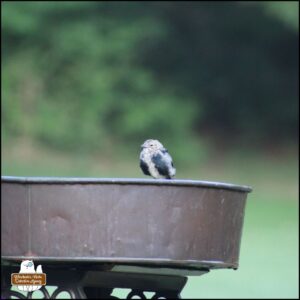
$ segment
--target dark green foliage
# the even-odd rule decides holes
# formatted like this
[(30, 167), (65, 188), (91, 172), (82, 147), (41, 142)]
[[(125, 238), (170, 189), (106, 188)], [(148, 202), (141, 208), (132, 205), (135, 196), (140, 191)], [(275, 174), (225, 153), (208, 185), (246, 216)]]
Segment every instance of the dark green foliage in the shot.
[(180, 146), (180, 151), (174, 154), (174, 159), (184, 160), (191, 148), (195, 149), (194, 137), (208, 135), (212, 132), (216, 135), (222, 135), (225, 140), (233, 135), (239, 139), (249, 139), (249, 144), (265, 139), (273, 142), (284, 137), (291, 139), (296, 137), (298, 125), (298, 30), (268, 12), (263, 6), (256, 4), (189, 2), (176, 3), (164, 2), (2, 2), (2, 132), (9, 137), (26, 136), (59, 149), (71, 149), (75, 151), (94, 151), (109, 149), (114, 145), (137, 148), (144, 140), (151, 138), (161, 139), (168, 148)]

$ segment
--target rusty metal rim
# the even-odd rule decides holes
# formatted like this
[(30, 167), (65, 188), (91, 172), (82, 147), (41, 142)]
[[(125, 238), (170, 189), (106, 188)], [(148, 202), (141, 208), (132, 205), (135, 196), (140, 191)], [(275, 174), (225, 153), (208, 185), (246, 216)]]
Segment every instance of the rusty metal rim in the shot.
[(236, 263), (227, 263), (222, 261), (204, 260), (184, 260), (162, 259), (131, 258), (126, 258), (118, 257), (114, 258), (92, 257), (64, 257), (30, 256), (1, 256), (1, 261), (16, 262), (23, 260), (32, 260), (40, 262), (57, 263), (95, 263), (120, 265), (122, 264), (135, 266), (136, 265), (146, 265), (149, 267), (159, 267), (166, 266), (176, 268), (200, 268), (207, 267), (215, 269), (226, 268), (237, 269), (239, 265)]
[(17, 183), (21, 183), (26, 184), (26, 183), (37, 184), (109, 184), (132, 185), (154, 185), (177, 186), (184, 186), (203, 187), (219, 189), (225, 189), (244, 192), (248, 193), (252, 191), (252, 188), (248, 186), (231, 184), (227, 183), (206, 181), (179, 179), (165, 180), (167, 179), (153, 179), (131, 178), (86, 178), (64, 177), (28, 177), (6, 176), (1, 176), (1, 182)]

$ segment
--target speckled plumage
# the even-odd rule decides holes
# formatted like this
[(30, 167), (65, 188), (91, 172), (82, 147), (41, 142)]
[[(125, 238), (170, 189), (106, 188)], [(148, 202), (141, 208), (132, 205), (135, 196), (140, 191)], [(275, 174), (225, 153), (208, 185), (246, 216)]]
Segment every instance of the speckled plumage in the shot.
[(175, 176), (176, 172), (173, 163), (172, 158), (168, 152), (169, 151), (157, 140), (148, 139), (141, 146), (142, 150), (140, 154), (140, 166), (144, 174), (151, 176), (156, 179), (163, 178), (170, 179)]

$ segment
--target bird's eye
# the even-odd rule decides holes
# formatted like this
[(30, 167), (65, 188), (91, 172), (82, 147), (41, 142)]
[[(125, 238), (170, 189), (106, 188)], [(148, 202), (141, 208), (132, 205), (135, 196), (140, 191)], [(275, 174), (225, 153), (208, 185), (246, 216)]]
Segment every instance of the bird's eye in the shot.
[(151, 148), (153, 145), (154, 144), (150, 144)]

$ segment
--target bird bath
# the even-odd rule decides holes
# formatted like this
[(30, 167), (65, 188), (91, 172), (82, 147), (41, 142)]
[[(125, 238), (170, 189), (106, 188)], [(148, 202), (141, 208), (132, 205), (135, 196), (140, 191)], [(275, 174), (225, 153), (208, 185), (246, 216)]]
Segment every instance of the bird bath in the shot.
[[(47, 276), (47, 285), (67, 286), (71, 296), (82, 298), (109, 296), (114, 287), (125, 287), (133, 289), (129, 298), (139, 295), (144, 291), (155, 291), (157, 296), (173, 297), (179, 295), (187, 280), (186, 276), (201, 275), (211, 270), (220, 268), (237, 269), (239, 265), (239, 252), (247, 193), (251, 191), (250, 187), (215, 182), (188, 180), (175, 180), (91, 178), (66, 178), (14, 177), (2, 176), (1, 228), (1, 250), (3, 271), (2, 278), (5, 293), (9, 294), (10, 282), (10, 273), (18, 272), (21, 260), (32, 259), (36, 265), (41, 264)], [(45, 298), (47, 292), (42, 288)]]

